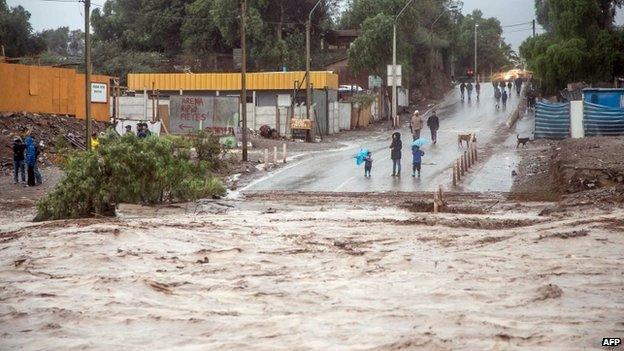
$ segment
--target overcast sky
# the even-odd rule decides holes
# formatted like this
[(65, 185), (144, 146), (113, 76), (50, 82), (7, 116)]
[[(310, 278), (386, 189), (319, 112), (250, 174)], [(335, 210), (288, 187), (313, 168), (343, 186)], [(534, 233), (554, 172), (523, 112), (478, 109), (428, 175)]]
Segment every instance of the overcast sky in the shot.
[[(57, 28), (61, 26), (67, 26), (71, 29), (83, 28), (84, 24), (83, 9), (83, 4), (78, 2), (59, 2), (39, 0), (8, 0), (7, 2), (10, 7), (21, 5), (31, 13), (31, 23), (35, 31)], [(476, 8), (481, 9), (485, 17), (497, 17), (503, 26), (507, 26), (530, 21), (534, 18), (534, 0), (464, 0), (463, 13), (470, 13)], [(504, 35), (507, 40), (516, 51), (522, 41), (532, 34), (530, 24), (520, 26), (504, 28)], [(617, 21), (619, 25), (624, 24), (624, 11), (620, 11)], [(93, 5), (102, 5), (105, 0), (92, 0)], [(542, 32), (538, 25), (538, 33)]]

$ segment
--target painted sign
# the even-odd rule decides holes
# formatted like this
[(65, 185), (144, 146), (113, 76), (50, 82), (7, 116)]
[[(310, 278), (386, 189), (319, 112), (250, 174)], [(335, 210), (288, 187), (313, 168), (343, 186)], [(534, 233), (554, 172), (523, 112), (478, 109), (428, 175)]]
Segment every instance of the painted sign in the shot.
[(170, 98), (170, 132), (174, 134), (182, 134), (191, 133), (200, 130), (206, 130), (218, 135), (233, 134), (234, 128), (238, 125), (239, 113), (239, 97), (188, 96), (172, 95)]
[(299, 119), (295, 118), (291, 120), (291, 129), (299, 129), (310, 130), (312, 125), (312, 121), (308, 119)]
[(107, 95), (108, 89), (107, 84), (101, 83), (91, 83), (91, 102), (98, 103), (107, 103)]

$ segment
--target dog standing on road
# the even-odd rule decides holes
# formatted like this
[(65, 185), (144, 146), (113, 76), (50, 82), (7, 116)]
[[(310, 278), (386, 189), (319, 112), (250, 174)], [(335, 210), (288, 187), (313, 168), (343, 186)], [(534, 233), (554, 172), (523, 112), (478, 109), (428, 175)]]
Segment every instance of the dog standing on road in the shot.
[(476, 142), (476, 135), (473, 133), (458, 133), (458, 147), (461, 148), (463, 147), (463, 142), (465, 141), (468, 148), (470, 144)]

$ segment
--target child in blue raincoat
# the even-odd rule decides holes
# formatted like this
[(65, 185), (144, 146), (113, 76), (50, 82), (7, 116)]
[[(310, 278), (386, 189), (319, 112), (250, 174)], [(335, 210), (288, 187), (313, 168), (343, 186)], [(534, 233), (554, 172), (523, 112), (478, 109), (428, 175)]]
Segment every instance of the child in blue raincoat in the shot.
[(423, 155), (424, 157), (424, 153), (418, 146), (414, 145), (412, 147), (412, 157), (413, 155), (412, 168), (413, 170), (412, 177), (416, 177), (416, 171), (418, 171), (418, 177), (420, 177), (421, 169), (421, 159)]

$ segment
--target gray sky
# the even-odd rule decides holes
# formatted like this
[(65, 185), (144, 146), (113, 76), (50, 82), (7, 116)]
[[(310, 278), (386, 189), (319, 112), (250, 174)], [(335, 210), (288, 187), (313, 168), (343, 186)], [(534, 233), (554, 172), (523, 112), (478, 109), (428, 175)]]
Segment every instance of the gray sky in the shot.
[[(77, 2), (58, 2), (39, 0), (7, 0), (9, 7), (21, 5), (31, 13), (31, 23), (35, 31), (57, 28), (61, 26), (67, 26), (71, 29), (83, 28), (84, 24), (83, 9), (83, 4)], [(503, 26), (516, 24), (531, 21), (534, 17), (534, 0), (464, 0), (463, 12), (468, 13), (477, 8), (481, 9), (485, 17), (497, 17)], [(522, 29), (530, 29), (530, 25), (504, 28), (504, 36), (516, 51), (520, 44), (531, 34), (531, 30)], [(620, 11), (617, 20), (618, 25), (624, 24), (624, 11)], [(93, 4), (103, 5), (104, 0), (92, 0)], [(538, 33), (541, 32), (538, 25)]]

